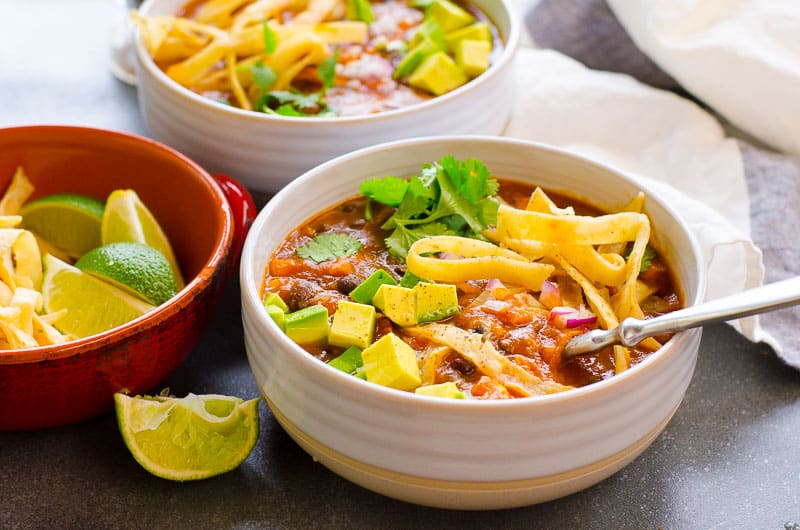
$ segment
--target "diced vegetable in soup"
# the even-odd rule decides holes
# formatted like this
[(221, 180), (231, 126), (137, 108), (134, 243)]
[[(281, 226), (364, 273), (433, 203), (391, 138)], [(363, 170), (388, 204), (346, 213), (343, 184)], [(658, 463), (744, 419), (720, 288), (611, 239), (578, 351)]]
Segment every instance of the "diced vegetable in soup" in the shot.
[(488, 399), (516, 398), (564, 391), (612, 377), (644, 359), (670, 337), (649, 338), (632, 348), (613, 346), (589, 356), (562, 361), (561, 353), (568, 340), (593, 328), (612, 328), (625, 317), (647, 318), (682, 307), (678, 285), (657, 249), (641, 193), (615, 213), (605, 214), (587, 204), (519, 182), (494, 177), (481, 161), (446, 158), (423, 167), (418, 175), (408, 179), (385, 177), (362, 182), (359, 194), (318, 214), (290, 233), (270, 258), (263, 285), (265, 308), (283, 330), (312, 355), (353, 376), (401, 390), (445, 398)]
[(159, 67), (172, 79), (191, 90), (219, 102), (248, 110), (287, 116), (345, 116), (362, 115), (406, 107), (452, 91), (487, 70), (503, 48), (494, 24), (475, 6), (455, 0), (233, 0), (203, 0), (189, 2), (176, 16), (146, 17), (134, 16), (146, 47)]

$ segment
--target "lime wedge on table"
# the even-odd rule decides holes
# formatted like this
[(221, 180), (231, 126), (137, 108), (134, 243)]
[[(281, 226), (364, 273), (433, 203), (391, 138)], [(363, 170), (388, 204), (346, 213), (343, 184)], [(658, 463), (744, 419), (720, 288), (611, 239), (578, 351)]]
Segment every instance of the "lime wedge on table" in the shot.
[(233, 396), (188, 394), (185, 398), (140, 396), (132, 397), (118, 393), (114, 395), (119, 429), (128, 448), (136, 460), (149, 472), (162, 478), (179, 481), (203, 479), (229, 471), (240, 465), (250, 453), (255, 445), (259, 432), (258, 398), (247, 401)]
[(98, 199), (80, 194), (63, 193), (46, 196), (23, 205), (19, 212), (22, 217), (22, 227), (30, 230), (58, 249), (73, 257), (78, 257), (101, 244), (101, 223), (104, 211), (104, 203)]
[(123, 324), (153, 309), (153, 305), (147, 303), (121, 289), (81, 271), (47, 253), (43, 259), (44, 275), (42, 285), (43, 305), (46, 313), (64, 312), (53, 324), (60, 332), (79, 337), (83, 337), (95, 334)]
[(169, 263), (161, 253), (152, 247), (141, 243), (121, 242), (101, 246), (91, 250), (80, 258), (74, 265), (82, 271), (87, 272), (137, 296), (154, 305), (159, 305), (173, 296), (178, 291), (173, 271)]
[(107, 199), (101, 226), (101, 240), (103, 245), (116, 242), (137, 242), (151, 246), (163, 254), (173, 269), (178, 290), (184, 286), (183, 278), (172, 248), (168, 239), (155, 217), (137, 195), (134, 190), (114, 190)]

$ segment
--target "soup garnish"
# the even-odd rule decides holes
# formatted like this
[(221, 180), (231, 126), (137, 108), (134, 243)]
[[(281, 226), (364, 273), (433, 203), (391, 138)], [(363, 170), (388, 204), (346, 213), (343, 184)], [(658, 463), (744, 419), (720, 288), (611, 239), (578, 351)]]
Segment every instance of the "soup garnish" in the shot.
[(563, 391), (611, 377), (641, 361), (669, 337), (649, 338), (632, 348), (613, 346), (593, 355), (562, 362), (561, 351), (570, 338), (595, 328), (611, 328), (627, 317), (646, 318), (681, 307), (677, 284), (655, 247), (641, 192), (619, 212), (606, 214), (586, 204), (523, 183), (496, 178), (480, 160), (459, 161), (449, 156), (423, 167), (418, 174), (408, 179), (389, 177), (371, 179), (360, 184), (360, 194), (317, 214), (289, 234), (270, 258), (263, 285), (266, 311), (288, 336), (313, 355), (339, 369), (374, 383), (427, 395), (480, 399), (524, 397)]
[(336, 116), (363, 115), (408, 106), (456, 89), (488, 69), (503, 46), (493, 25), (484, 14), (471, 5), (445, 0), (376, 0), (208, 0), (191, 2), (174, 16), (134, 16), (144, 43), (157, 65), (174, 81), (203, 96), (247, 110), (287, 116)]

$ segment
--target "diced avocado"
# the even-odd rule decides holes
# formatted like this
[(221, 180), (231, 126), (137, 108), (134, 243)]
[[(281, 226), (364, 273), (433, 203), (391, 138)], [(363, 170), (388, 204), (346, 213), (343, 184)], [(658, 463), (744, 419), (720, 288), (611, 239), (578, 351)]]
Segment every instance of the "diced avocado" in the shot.
[(408, 79), (408, 83), (412, 86), (428, 91), (437, 96), (451, 91), (467, 82), (468, 78), (464, 73), (456, 64), (453, 59), (443, 52), (438, 52), (425, 58)]
[(418, 282), (423, 280), (421, 278), (415, 275), (408, 270), (406, 271), (401, 279), (400, 284), (402, 287), (413, 288)]
[(470, 25), (445, 34), (445, 40), (450, 50), (455, 50), (459, 42), (463, 40), (482, 40), (488, 42), (491, 50), (492, 42), (492, 36), (491, 31), (487, 23), (483, 22), (477, 22)]
[(364, 304), (370, 304), (379, 287), (383, 284), (397, 285), (397, 283), (392, 276), (382, 269), (378, 269), (354, 289), (350, 292), (349, 297), (358, 302)]
[(459, 309), (457, 291), (455, 285), (449, 284), (437, 284), (426, 282), (418, 282), (412, 290), (416, 291), (417, 322), (429, 322), (441, 320), (457, 313)]
[(393, 79), (402, 79), (412, 74), (426, 58), (441, 50), (434, 44), (430, 41), (424, 39), (421, 43), (410, 49), (397, 66), (393, 74)]
[(385, 316), (400, 326), (410, 326), (417, 324), (416, 315), (416, 292), (412, 289), (402, 287), (395, 285), (384, 284), (380, 286), (373, 299), (373, 304), (382, 311)]
[(281, 329), (285, 331), (285, 318), (286, 314), (281, 308), (275, 305), (269, 305), (265, 308), (268, 314), (272, 319)]
[(426, 17), (431, 17), (437, 20), (442, 29), (445, 33), (469, 25), (475, 21), (475, 17), (467, 11), (448, 0), (434, 0), (426, 9), (425, 13)]
[(468, 77), (476, 77), (488, 69), (491, 49), (490, 44), (485, 41), (464, 39), (458, 44), (455, 50), (455, 57), (456, 63)]
[(354, 347), (350, 347), (337, 357), (327, 363), (331, 366), (349, 374), (355, 374), (356, 370), (363, 365), (361, 349)]
[(289, 308), (283, 300), (277, 293), (270, 292), (264, 295), (263, 303), (265, 307), (270, 306), (275, 306), (279, 307), (282, 311), (287, 312)]
[(445, 38), (445, 34), (436, 19), (432, 18), (426, 18), (417, 28), (410, 43), (411, 48), (412, 48), (423, 42), (427, 41), (431, 43), (441, 51), (448, 51), (448, 44)]
[(362, 352), (363, 366), (362, 370), (368, 381), (385, 386), (408, 391), (415, 390), (421, 383), (421, 379), (415, 351), (393, 333), (389, 333), (371, 345)]
[(376, 320), (376, 311), (374, 306), (344, 300), (340, 300), (333, 318), (328, 337), (328, 342), (333, 345), (347, 348), (353, 346), (364, 349), (371, 344), (374, 335)]
[(320, 304), (316, 304), (285, 315), (285, 332), (290, 338), (299, 344), (305, 344), (321, 342), (326, 340), (329, 332), (328, 321), (328, 313), (326, 308)]
[(415, 389), (416, 394), (424, 395), (434, 397), (464, 399), (465, 397), (464, 393), (460, 390), (454, 382), (448, 380), (448, 382), (431, 385), (421, 386)]

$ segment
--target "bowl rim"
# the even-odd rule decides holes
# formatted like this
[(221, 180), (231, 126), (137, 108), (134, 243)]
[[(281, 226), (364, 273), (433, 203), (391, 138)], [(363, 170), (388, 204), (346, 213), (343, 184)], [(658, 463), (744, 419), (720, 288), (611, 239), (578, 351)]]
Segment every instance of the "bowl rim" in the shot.
[(671, 354), (678, 354), (683, 345), (691, 342), (694, 336), (702, 332), (701, 327), (677, 333), (657, 351), (623, 373), (599, 382), (558, 393), (503, 400), (450, 400), (418, 395), (368, 382), (336, 370), (307, 352), (286, 336), (263, 309), (258, 292), (263, 278), (254, 278), (251, 271), (256, 247), (262, 244), (258, 240), (269, 218), (285, 196), (289, 196), (340, 164), (359, 158), (367, 158), (388, 150), (399, 150), (427, 143), (452, 142), (494, 143), (500, 145), (513, 145), (532, 150), (539, 150), (575, 159), (594, 166), (643, 191), (667, 213), (686, 237), (692, 250), (694, 268), (697, 272), (697, 290), (693, 300), (686, 300), (687, 307), (701, 302), (705, 294), (707, 279), (699, 243), (685, 220), (647, 184), (609, 165), (559, 147), (533, 141), (513, 138), (481, 135), (454, 135), (450, 136), (433, 136), (398, 140), (374, 145), (345, 154), (317, 166), (298, 177), (274, 196), (257, 216), (245, 241), (240, 264), (240, 285), (243, 307), (243, 314), (257, 319), (256, 326), (306, 370), (311, 379), (333, 378), (337, 386), (362, 393), (365, 399), (378, 399), (411, 406), (424, 404), (436, 411), (446, 412), (477, 408), (494, 413), (512, 408), (527, 407), (535, 408), (582, 401), (625, 384), (639, 374), (657, 368)]
[[(73, 125), (45, 125), (0, 126), (0, 136), (26, 134), (49, 139), (56, 137), (70, 138), (73, 143), (97, 140), (92, 146), (96, 151), (101, 142), (111, 141), (115, 144), (135, 144), (143, 150), (161, 154), (176, 160), (198, 178), (197, 182), (216, 196), (223, 215), (223, 227), (217, 238), (213, 251), (196, 275), (174, 296), (151, 311), (124, 324), (100, 333), (60, 344), (0, 351), (0, 365), (31, 363), (62, 359), (90, 351), (112, 343), (125, 341), (147, 328), (151, 328), (187, 307), (196, 296), (210, 283), (213, 272), (225, 263), (233, 238), (233, 213), (224, 193), (213, 177), (197, 163), (169, 146), (138, 134), (96, 127)], [(78, 142), (75, 138), (83, 138)]]
[[(177, 96), (187, 99), (211, 112), (216, 112), (234, 119), (239, 118), (256, 123), (274, 123), (283, 127), (310, 124), (318, 126), (339, 126), (378, 122), (385, 120), (400, 119), (406, 115), (445, 105), (450, 101), (488, 82), (511, 64), (521, 41), (521, 30), (522, 20), (517, 10), (510, 4), (510, 0), (482, 0), (499, 3), (509, 20), (509, 31), (504, 41), (504, 49), (497, 61), (487, 71), (463, 85), (449, 92), (412, 105), (371, 114), (339, 117), (296, 117), (266, 114), (217, 103), (186, 88), (170, 78), (158, 67), (145, 47), (139, 29), (134, 27), (134, 47), (138, 67), (136, 71), (137, 83), (141, 94), (141, 85), (142, 67), (165, 88)], [(153, 7), (163, 0), (145, 0), (138, 11), (146, 16)]]

